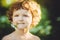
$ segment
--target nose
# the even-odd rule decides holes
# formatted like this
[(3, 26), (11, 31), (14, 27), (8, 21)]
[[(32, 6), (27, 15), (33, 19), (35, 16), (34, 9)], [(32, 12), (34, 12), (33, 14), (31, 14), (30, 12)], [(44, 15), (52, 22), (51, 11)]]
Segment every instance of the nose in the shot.
[(21, 16), (20, 15), (18, 19), (20, 20), (18, 21), (23, 21), (23, 17)]

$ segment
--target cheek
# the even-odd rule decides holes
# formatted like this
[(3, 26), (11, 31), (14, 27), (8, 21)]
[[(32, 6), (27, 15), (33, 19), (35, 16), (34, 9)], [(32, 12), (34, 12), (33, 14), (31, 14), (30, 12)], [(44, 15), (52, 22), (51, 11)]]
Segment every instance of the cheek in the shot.
[(13, 20), (12, 20), (14, 24), (16, 23), (18, 19), (17, 18), (13, 18)]
[(29, 23), (27, 24), (32, 23), (32, 18), (24, 18), (24, 22)]

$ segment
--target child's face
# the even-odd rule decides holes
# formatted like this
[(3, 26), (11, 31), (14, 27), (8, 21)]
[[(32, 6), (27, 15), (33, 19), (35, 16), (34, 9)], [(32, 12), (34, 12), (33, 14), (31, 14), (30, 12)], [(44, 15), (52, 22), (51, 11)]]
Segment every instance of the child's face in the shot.
[(15, 28), (22, 29), (23, 29), (30, 26), (32, 22), (32, 16), (31, 12), (28, 11), (24, 9), (20, 9), (18, 10), (13, 12), (12, 23), (17, 27)]

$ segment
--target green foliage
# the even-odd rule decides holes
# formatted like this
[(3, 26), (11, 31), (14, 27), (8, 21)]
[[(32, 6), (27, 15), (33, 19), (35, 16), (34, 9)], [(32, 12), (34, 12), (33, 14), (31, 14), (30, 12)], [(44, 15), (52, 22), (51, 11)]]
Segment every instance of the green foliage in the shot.
[(8, 23), (8, 18), (4, 15), (5, 16), (1, 16), (0, 19), (1, 22), (0, 23)]

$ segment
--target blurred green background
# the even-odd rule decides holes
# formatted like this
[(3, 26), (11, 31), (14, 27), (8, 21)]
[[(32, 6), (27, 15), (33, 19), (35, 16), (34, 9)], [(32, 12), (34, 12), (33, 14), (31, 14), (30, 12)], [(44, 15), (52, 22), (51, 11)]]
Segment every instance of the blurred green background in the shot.
[[(41, 20), (38, 25), (30, 30), (31, 33), (38, 36), (41, 38), (41, 40), (56, 40), (56, 39), (54, 39), (56, 37), (54, 36), (56, 34), (57, 35), (55, 31), (58, 31), (59, 26), (58, 27), (54, 27), (54, 26), (57, 26), (59, 24), (58, 22), (60, 22), (60, 16), (57, 16), (58, 14), (57, 14), (57, 11), (55, 10), (56, 8), (55, 8), (56, 6), (54, 6), (55, 4), (53, 0), (34, 0), (37, 2), (41, 5), (41, 13), (42, 15), (41, 15)], [(13, 2), (17, 2), (15, 0), (0, 0), (0, 40), (3, 36), (10, 34), (12, 32), (15, 30), (11, 26), (6, 15), (6, 12), (9, 9), (10, 4), (12, 4)], [(54, 24), (54, 23), (56, 23)], [(57, 15), (56, 14), (57, 14)], [(57, 23), (58, 23), (58, 24)], [(56, 30), (55, 29), (56, 29)], [(54, 33), (55, 33), (55, 34)], [(53, 39), (52, 38), (53, 38)], [(58, 38), (57, 39), (58, 39)]]

